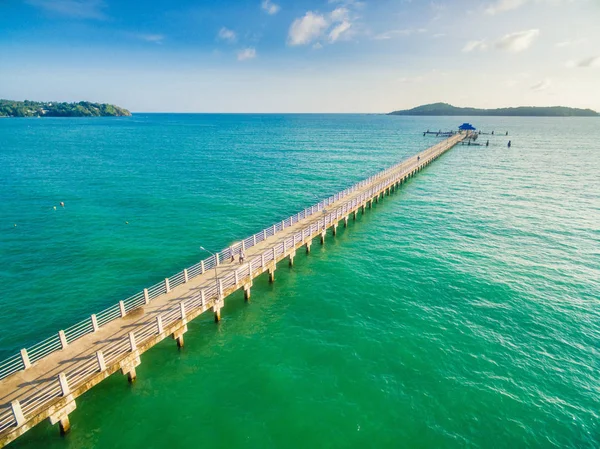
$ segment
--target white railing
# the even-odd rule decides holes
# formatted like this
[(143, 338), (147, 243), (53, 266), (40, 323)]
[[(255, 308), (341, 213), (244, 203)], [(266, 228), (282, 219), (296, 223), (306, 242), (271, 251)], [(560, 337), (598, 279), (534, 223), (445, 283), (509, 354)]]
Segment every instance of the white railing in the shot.
[[(206, 259), (128, 298), (64, 330), (65, 343), (69, 344), (83, 336), (95, 332), (94, 318), (97, 326), (101, 327), (112, 321), (166, 293), (168, 284), (170, 290), (184, 283), (186, 271), (188, 280), (194, 279), (245, 249), (250, 248), (301, 220), (320, 212), (330, 205), (375, 182), (380, 179), (384, 179), (356, 198), (324, 216), (318, 223), (318, 231), (313, 231), (314, 224), (297, 234), (301, 240), (306, 237), (304, 232), (310, 235), (327, 227), (336, 219), (370, 198), (384, 186), (390, 184), (403, 177), (407, 172), (394, 173), (399, 170), (410, 166), (411, 170), (438, 155), (456, 144), (462, 138), (459, 134), (439, 143), (415, 156), (380, 172), (320, 202), (237, 243)], [(23, 369), (50, 354), (63, 348), (64, 344), (60, 335), (63, 331), (23, 350), (19, 353), (0, 362), (0, 380)], [(265, 262), (273, 261), (273, 248), (264, 253)], [(284, 249), (282, 243), (275, 247), (276, 254), (280, 254)], [(212, 293), (209, 288), (204, 295), (216, 294), (216, 285)], [(227, 288), (230, 284), (224, 285), (231, 279), (223, 279), (223, 287)], [(105, 354), (107, 365), (112, 359)], [(396, 174), (391, 178), (385, 178), (392, 173)], [(423, 159), (416, 164), (417, 157)], [(256, 258), (251, 263), (256, 264)], [(0, 418), (0, 432), (2, 427)]]

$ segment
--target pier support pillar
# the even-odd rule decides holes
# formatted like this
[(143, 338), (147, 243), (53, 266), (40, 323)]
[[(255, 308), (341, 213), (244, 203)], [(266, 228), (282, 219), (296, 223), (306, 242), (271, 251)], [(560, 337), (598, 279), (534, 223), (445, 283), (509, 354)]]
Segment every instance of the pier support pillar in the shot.
[(337, 232), (338, 224), (336, 223), (332, 225), (332, 231), (334, 238), (337, 234)]
[(373, 200), (372, 199), (368, 201), (369, 210), (370, 209), (372, 209), (373, 204)]
[(310, 240), (306, 242), (306, 253), (309, 254), (310, 254), (312, 242), (312, 240)]
[(375, 198), (375, 202), (378, 203), (379, 203), (379, 194), (377, 194)]
[(355, 221), (357, 217), (357, 210), (354, 210), (353, 213), (353, 220)]
[(70, 430), (69, 414), (76, 409), (76, 404), (74, 399), (69, 402), (62, 408), (49, 416), (49, 420), (52, 425), (59, 424), (60, 435), (66, 435)]
[(320, 235), (320, 240), (322, 246), (323, 244), (324, 246), (325, 242), (326, 231), (322, 231)]
[(361, 211), (364, 216), (365, 213), (365, 207), (364, 203), (361, 207)]
[(172, 334), (172, 338), (176, 341), (178, 349), (184, 347), (184, 334), (187, 332), (188, 328), (186, 323), (185, 325), (177, 330)]
[(269, 281), (270, 283), (274, 283), (275, 279), (275, 274), (276, 266), (274, 262), (272, 266), (268, 268), (269, 277)]
[(137, 376), (135, 368), (141, 364), (139, 353), (136, 349), (134, 352), (120, 363), (120, 368), (122, 374), (127, 376), (129, 383), (135, 382)]
[(292, 267), (293, 267), (294, 263), (294, 259), (296, 254), (296, 251), (293, 251), (289, 253), (289, 266)]
[(347, 228), (348, 226), (349, 215), (348, 217), (347, 215), (344, 219), (344, 227)]
[(215, 301), (213, 308), (215, 323), (216, 323), (220, 322), (221, 318), (221, 309), (224, 305), (224, 301), (222, 297)]
[(244, 298), (246, 302), (250, 302), (252, 282), (248, 283), (243, 286), (244, 292)]

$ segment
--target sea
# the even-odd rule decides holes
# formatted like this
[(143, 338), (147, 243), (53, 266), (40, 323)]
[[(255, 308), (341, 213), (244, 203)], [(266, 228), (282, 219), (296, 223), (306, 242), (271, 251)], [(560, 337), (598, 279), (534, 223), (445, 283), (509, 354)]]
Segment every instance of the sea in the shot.
[(77, 408), (70, 416), (72, 430), (65, 438), (46, 421), (18, 439), (10, 447), (57, 449), (106, 448), (600, 448), (600, 124), (597, 118), (411, 117), (357, 114), (140, 114), (117, 118), (0, 119), (0, 360), (7, 357), (207, 257), (200, 249), (220, 250), (440, 141), (422, 131), (454, 129), (465, 121), (486, 133), (478, 139), (484, 146), (456, 146), (334, 237), (296, 258), (294, 268), (280, 265), (274, 285), (264, 277), (255, 280), (249, 305), (238, 292), (227, 299), (218, 325), (208, 313), (190, 323), (184, 349), (169, 338), (142, 355), (134, 385), (118, 372), (77, 399)]

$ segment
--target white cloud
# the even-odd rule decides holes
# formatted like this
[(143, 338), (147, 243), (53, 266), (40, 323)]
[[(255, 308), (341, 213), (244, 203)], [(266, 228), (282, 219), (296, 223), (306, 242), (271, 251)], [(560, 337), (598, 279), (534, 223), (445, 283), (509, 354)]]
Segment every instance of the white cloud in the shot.
[(289, 30), (288, 41), (289, 45), (305, 45), (310, 43), (319, 38), (327, 28), (329, 24), (323, 15), (309, 11), (301, 18), (295, 19)]
[(226, 41), (232, 43), (236, 42), (237, 38), (237, 37), (236, 33), (232, 30), (225, 28), (227, 27), (222, 27), (219, 31), (217, 36), (219, 40), (221, 40)]
[(538, 29), (534, 29), (525, 31), (508, 34), (497, 41), (495, 43), (496, 48), (514, 53), (523, 51), (529, 48), (540, 33)]
[(108, 18), (103, 10), (107, 7), (103, 0), (26, 0), (26, 3), (44, 10), (50, 13), (80, 19), (91, 19), (104, 20)]
[(272, 15), (277, 14), (280, 10), (281, 9), (279, 5), (271, 2), (271, 0), (263, 0), (261, 3), (261, 8), (265, 11), (270, 15)]
[(339, 7), (334, 10), (330, 13), (330, 17), (333, 22), (340, 22), (348, 19), (349, 15), (349, 10), (345, 7)]
[(445, 37), (446, 35), (446, 33), (437, 33), (432, 35), (433, 38), (438, 38)]
[(350, 29), (352, 25), (351, 23), (347, 21), (343, 21), (343, 22), (339, 24), (332, 29), (329, 34), (329, 42), (333, 42), (337, 41), (340, 37)]
[(315, 49), (320, 49), (324, 46), (319, 42), (315, 42), (317, 43), (313, 44), (312, 48)]
[(243, 61), (251, 59), (254, 59), (256, 56), (256, 52), (255, 48), (250, 47), (238, 51), (237, 53), (237, 57), (238, 61)]
[(487, 43), (483, 40), (474, 40), (466, 43), (462, 50), (462, 52), (468, 53), (476, 50), (481, 51), (485, 51), (488, 47)]
[(498, 0), (493, 4), (489, 5), (485, 10), (486, 14), (494, 15), (495, 14), (504, 12), (516, 9), (522, 6), (528, 2), (528, 0)]
[(545, 79), (537, 83), (532, 86), (531, 85), (531, 90), (536, 91), (542, 91), (548, 89), (551, 85), (552, 84), (550, 80), (549, 79)]

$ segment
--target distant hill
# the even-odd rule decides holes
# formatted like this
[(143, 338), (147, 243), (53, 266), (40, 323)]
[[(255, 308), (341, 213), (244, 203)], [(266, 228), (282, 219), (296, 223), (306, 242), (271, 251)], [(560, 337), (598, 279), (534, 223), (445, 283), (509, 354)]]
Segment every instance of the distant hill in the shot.
[(400, 110), (389, 113), (389, 115), (433, 116), (526, 116), (549, 117), (587, 117), (600, 116), (599, 112), (589, 109), (581, 109), (558, 106), (552, 107), (521, 107), (490, 109), (466, 108), (456, 107), (446, 103), (434, 103), (420, 106), (407, 110)]
[(77, 103), (51, 102), (18, 101), (6, 100), (0, 99), (0, 117), (94, 117), (117, 116), (131, 116), (131, 113), (127, 110), (114, 105), (94, 103), (83, 101)]

